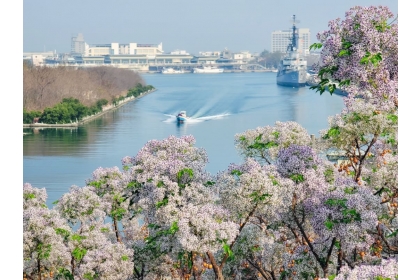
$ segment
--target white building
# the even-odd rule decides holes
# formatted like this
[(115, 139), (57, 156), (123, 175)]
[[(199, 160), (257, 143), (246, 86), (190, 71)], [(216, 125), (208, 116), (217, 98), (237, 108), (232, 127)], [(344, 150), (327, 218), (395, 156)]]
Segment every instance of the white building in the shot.
[(204, 52), (199, 52), (199, 56), (216, 56), (220, 57), (221, 56), (221, 52), (219, 51), (208, 51)]
[(172, 55), (189, 55), (189, 53), (184, 50), (176, 50), (169, 53)]
[(32, 65), (37, 66), (41, 66), (45, 64), (45, 59), (48, 57), (56, 56), (55, 51), (48, 51), (46, 52), (24, 52), (23, 55), (23, 60), (26, 61), (30, 62)]
[[(278, 30), (271, 33), (271, 51), (274, 52), (278, 51), (282, 52), (286, 52), (287, 48), (291, 41), (292, 34), (292, 30)], [(298, 38), (297, 42), (298, 52), (305, 55), (309, 54), (310, 42), (310, 32), (308, 28), (296, 28), (297, 32)]]
[(88, 44), (83, 56), (92, 56), (115, 55), (150, 55), (154, 56), (158, 54), (163, 54), (162, 43), (158, 44), (146, 44), (130, 43), (126, 44), (114, 43), (108, 44), (93, 44), (89, 45)]

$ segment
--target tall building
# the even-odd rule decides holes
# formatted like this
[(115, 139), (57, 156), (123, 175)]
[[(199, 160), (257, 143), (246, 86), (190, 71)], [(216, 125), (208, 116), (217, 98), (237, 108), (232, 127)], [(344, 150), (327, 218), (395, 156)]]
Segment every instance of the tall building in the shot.
[[(279, 30), (272, 32), (271, 37), (271, 51), (274, 52), (278, 51), (282, 52), (286, 52), (288, 46), (290, 42), (292, 35), (292, 30)], [(298, 41), (297, 44), (298, 48), (298, 52), (305, 55), (309, 54), (310, 42), (310, 32), (308, 28), (297, 28)]]
[(86, 46), (83, 36), (84, 35), (80, 33), (76, 36), (72, 36), (71, 39), (71, 54), (74, 54), (83, 55), (85, 51), (85, 44)]

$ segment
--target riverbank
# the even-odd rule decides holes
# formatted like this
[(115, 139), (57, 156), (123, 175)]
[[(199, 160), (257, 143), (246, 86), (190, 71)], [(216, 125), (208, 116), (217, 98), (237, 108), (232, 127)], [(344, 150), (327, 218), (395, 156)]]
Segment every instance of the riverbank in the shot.
[[(269, 69), (264, 69), (266, 70), (261, 69), (251, 70), (231, 69), (225, 69), (224, 72), (218, 74), (231, 73), (249, 73), (253, 72), (258, 73), (262, 73), (277, 72), (277, 70)], [(135, 71), (141, 74), (162, 74), (160, 70), (140, 70), (132, 69)], [(188, 70), (181, 74), (195, 74)], [(182, 75), (180, 74), (175, 74), (178, 75)], [(208, 73), (206, 74), (210, 74), (212, 73)]]
[(48, 127), (54, 128), (63, 127), (61, 128), (72, 127), (77, 127), (86, 123), (107, 113), (117, 109), (126, 104), (129, 102), (147, 95), (155, 91), (156, 91), (156, 89), (152, 89), (140, 94), (139, 96), (135, 97), (131, 96), (124, 99), (120, 101), (116, 104), (109, 105), (103, 107), (102, 112), (97, 113), (97, 114), (85, 117), (81, 120), (77, 122), (61, 124), (49, 124), (41, 123), (23, 124), (23, 128), (50, 128)]

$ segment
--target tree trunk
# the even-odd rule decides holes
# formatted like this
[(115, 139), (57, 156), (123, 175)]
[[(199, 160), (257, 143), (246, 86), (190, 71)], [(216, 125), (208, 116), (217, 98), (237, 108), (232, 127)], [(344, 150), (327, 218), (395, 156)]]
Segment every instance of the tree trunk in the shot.
[(222, 266), (218, 266), (214, 257), (212, 253), (211, 252), (207, 252), (207, 256), (208, 256), (212, 265), (212, 268), (214, 272), (215, 276), (215, 280), (224, 280), (224, 278), (222, 272)]
[(119, 235), (117, 223), (117, 221), (114, 217), (113, 219), (114, 231), (115, 231), (116, 237), (118, 242), (121, 243), (122, 243), (121, 239)]
[(39, 257), (37, 261), (38, 275), (38, 280), (41, 280), (41, 267), (40, 260)]

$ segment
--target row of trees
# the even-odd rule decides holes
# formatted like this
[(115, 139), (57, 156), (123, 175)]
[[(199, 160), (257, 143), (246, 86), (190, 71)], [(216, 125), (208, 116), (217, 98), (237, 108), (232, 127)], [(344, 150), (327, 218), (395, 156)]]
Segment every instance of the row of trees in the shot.
[(48, 107), (52, 107), (60, 102), (65, 98), (74, 98), (79, 100), (83, 105), (88, 106), (95, 105), (98, 100), (105, 99), (111, 102), (113, 98), (117, 98), (121, 96), (125, 96), (128, 90), (135, 87), (138, 84), (147, 85), (138, 73), (130, 70), (104, 66), (98, 67), (86, 68), (64, 67), (38, 67), (25, 64), (23, 66), (23, 109), (28, 112), (33, 111), (42, 111)]
[[(286, 53), (280, 52), (281, 51), (270, 52), (267, 50), (263, 50), (258, 57), (255, 62), (267, 68), (273, 68), (277, 69), (279, 66), (282, 60), (286, 57)], [(315, 64), (319, 62), (319, 55), (315, 54), (309, 54), (304, 57), (307, 62), (308, 67), (312, 67)]]
[[(28, 112), (24, 109), (23, 114), (23, 123), (28, 124), (33, 123), (34, 119), (41, 123), (50, 124), (63, 124), (81, 121), (85, 117), (94, 115), (103, 111), (103, 107), (110, 103), (105, 99), (100, 99), (90, 106), (84, 106), (78, 99), (70, 97), (72, 98), (64, 98), (61, 102), (50, 108), (45, 108), (43, 112), (39, 111), (32, 111)], [(112, 103), (114, 106), (126, 98), (137, 97), (155, 88), (150, 85), (144, 86), (140, 83), (135, 86), (136, 87), (130, 89), (123, 95), (112, 98)]]
[[(163, 276), (181, 279), (374, 279), (398, 279), (398, 58), (398, 31), (396, 23), (389, 23), (393, 16), (387, 7), (353, 7), (347, 12), (344, 20), (337, 19), (329, 23), (330, 30), (318, 34), (322, 58), (319, 74), (323, 80), (319, 90), (333, 82), (340, 82), (349, 94), (345, 99), (345, 110), (329, 119), (329, 127), (313, 140), (297, 122), (277, 122), (272, 126), (260, 127), (235, 135), (236, 148), (244, 157), (243, 163), (233, 165), (213, 176), (206, 171), (207, 155), (204, 149), (195, 147), (194, 136), (172, 137), (162, 140), (151, 140), (134, 156), (124, 158), (122, 171), (117, 167), (96, 169), (83, 187), (74, 186), (56, 202), (52, 210), (46, 207), (46, 190), (23, 185), (24, 207), (24, 278), (31, 279), (158, 279)], [(322, 156), (331, 151), (341, 152), (347, 159), (338, 165), (330, 162)]]

